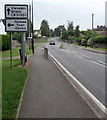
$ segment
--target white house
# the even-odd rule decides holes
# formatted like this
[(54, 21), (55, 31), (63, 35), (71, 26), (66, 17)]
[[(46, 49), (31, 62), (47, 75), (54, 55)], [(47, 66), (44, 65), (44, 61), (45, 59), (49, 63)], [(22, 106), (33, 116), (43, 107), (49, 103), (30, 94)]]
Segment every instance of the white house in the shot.
[(5, 27), (1, 19), (0, 22), (0, 34), (6, 34), (5, 29)]

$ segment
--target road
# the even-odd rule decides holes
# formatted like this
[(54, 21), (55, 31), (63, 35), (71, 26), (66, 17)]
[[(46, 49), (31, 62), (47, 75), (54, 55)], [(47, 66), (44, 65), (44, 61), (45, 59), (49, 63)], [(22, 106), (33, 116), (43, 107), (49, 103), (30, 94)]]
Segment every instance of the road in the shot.
[(52, 38), (48, 40), (54, 39), (56, 43), (56, 45), (49, 45), (49, 43), (47, 44), (49, 51), (64, 67), (81, 83), (94, 95), (97, 99), (105, 105), (105, 66), (105, 56), (104, 54), (100, 54), (89, 51), (86, 50), (80, 47), (71, 45), (72, 44), (64, 43), (63, 42), (64, 48), (64, 49), (59, 48), (59, 47), (61, 44), (61, 42), (56, 40), (56, 38)]

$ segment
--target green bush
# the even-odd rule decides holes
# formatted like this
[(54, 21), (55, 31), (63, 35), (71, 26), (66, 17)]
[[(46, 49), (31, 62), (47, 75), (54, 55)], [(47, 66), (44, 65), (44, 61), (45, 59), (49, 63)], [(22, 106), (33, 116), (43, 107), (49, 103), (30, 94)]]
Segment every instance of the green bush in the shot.
[(21, 42), (21, 36), (20, 32), (14, 32), (12, 36), (13, 38), (13, 40), (19, 40), (17, 41)]
[(10, 48), (10, 35), (0, 35), (1, 40), (0, 38), (1, 42), (2, 40), (2, 50), (4, 51), (5, 50), (9, 50)]
[(64, 31), (62, 34), (62, 38), (63, 40), (67, 40), (68, 38), (68, 31)]
[(92, 43), (92, 38), (90, 38), (89, 40), (88, 38), (87, 44), (88, 46), (92, 46), (93, 42)]
[(81, 41), (81, 45), (86, 47), (87, 45), (87, 40), (86, 39), (82, 39)]
[(84, 37), (81, 36), (76, 39), (77, 40), (79, 45), (81, 44), (81, 41)]
[(107, 36), (96, 36), (94, 39), (94, 43), (98, 43), (107, 44)]

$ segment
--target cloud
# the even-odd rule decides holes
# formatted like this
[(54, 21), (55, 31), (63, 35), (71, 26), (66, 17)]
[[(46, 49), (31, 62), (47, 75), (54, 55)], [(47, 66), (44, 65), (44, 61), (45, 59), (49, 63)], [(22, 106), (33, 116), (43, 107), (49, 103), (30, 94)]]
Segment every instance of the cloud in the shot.
[[(105, 0), (33, 0), (34, 4), (34, 14), (35, 28), (39, 28), (36, 26), (40, 26), (40, 22), (44, 19), (46, 19), (48, 20), (50, 25), (52, 28), (59, 24), (67, 24), (67, 20), (72, 21), (73, 21), (75, 25), (77, 25), (79, 24), (81, 28), (85, 28), (86, 26), (86, 29), (90, 27), (91, 25), (91, 15), (94, 14), (95, 14), (95, 27), (97, 24), (101, 24), (104, 25), (105, 15), (104, 17), (105, 10), (104, 8), (105, 4)], [(21, 3), (28, 4), (32, 2), (32, 0), (3, 0), (1, 1), (0, 2), (0, 9), (1, 15), (0, 13), (0, 18), (4, 18), (4, 4), (8, 3), (9, 4), (13, 4)], [(106, 17), (106, 25), (107, 23), (107, 15)], [(106, 12), (107, 14), (107, 9)]]

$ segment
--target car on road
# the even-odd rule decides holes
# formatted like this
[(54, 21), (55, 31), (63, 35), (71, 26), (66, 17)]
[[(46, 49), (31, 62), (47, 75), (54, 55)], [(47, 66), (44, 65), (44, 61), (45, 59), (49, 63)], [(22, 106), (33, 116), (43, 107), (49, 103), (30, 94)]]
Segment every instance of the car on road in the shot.
[(51, 45), (55, 45), (55, 41), (53, 40), (51, 40), (49, 44)]

